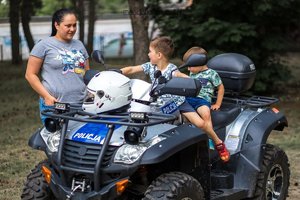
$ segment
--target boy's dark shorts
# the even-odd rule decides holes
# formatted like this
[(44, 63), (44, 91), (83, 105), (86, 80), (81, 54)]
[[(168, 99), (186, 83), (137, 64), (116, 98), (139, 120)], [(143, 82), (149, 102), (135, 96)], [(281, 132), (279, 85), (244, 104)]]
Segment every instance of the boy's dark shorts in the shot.
[(181, 113), (192, 112), (196, 112), (194, 108), (186, 101), (185, 102), (178, 107), (178, 108)]
[(206, 107), (211, 108), (211, 103), (206, 100), (202, 98), (196, 97), (187, 97), (186, 100), (196, 111), (199, 107), (204, 106), (208, 106)]

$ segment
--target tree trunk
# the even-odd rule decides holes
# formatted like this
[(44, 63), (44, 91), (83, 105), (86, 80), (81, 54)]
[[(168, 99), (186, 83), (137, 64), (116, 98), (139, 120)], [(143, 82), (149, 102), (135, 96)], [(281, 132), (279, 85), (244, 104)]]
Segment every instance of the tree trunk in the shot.
[(79, 40), (80, 40), (84, 43), (85, 43), (84, 38), (85, 32), (84, 34), (85, 25), (84, 10), (85, 12), (84, 0), (73, 0), (71, 1), (73, 5), (73, 6), (78, 18), (79, 24)]
[(85, 25), (84, 10), (85, 10), (84, 7), (84, 0), (78, 0), (78, 12), (79, 28), (79, 38), (84, 44), (84, 38), (85, 32), (84, 34)]
[(87, 50), (90, 55), (93, 50), (93, 43), (94, 39), (93, 41), (94, 33), (94, 25), (96, 17), (95, 11), (96, 5), (97, 4), (95, 0), (90, 0), (89, 3), (89, 9), (88, 26), (88, 35)]
[(31, 18), (31, 16), (33, 12), (33, 6), (32, 1), (23, 0), (22, 2), (21, 17), (22, 25), (24, 33), (24, 35), (26, 39), (29, 50), (30, 51), (31, 51), (34, 45), (34, 40), (30, 30), (30, 25), (29, 25)]
[(12, 42), (11, 46), (12, 56), (12, 63), (15, 64), (20, 64), (22, 61), (20, 53), (20, 46), (19, 27), (19, 14), (20, 4), (20, 0), (10, 0), (9, 14), (11, 33), (11, 38)]
[[(129, 8), (129, 13), (131, 20), (132, 28), (133, 32), (134, 50), (134, 64), (137, 65), (142, 64), (148, 61), (149, 60), (148, 56), (149, 42), (148, 32), (149, 20), (147, 11), (145, 7), (144, 6), (144, 0), (128, 0)], [(139, 76), (134, 76), (137, 78), (145, 79), (145, 75), (137, 75)]]

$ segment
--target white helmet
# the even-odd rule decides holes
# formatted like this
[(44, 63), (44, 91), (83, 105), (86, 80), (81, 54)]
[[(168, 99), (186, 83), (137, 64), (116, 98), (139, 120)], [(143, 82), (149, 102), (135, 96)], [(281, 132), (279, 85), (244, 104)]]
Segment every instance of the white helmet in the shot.
[(110, 111), (116, 110), (130, 104), (131, 103), (132, 95), (130, 84), (130, 79), (123, 75), (117, 72), (111, 71), (104, 71), (95, 75), (90, 81), (87, 86), (87, 94), (82, 106), (84, 111), (91, 113), (97, 114), (105, 112)]

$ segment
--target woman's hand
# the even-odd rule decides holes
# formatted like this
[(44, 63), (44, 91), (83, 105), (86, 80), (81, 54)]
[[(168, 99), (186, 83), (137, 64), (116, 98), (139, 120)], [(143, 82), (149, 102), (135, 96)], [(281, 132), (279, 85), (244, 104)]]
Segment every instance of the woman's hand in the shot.
[(55, 102), (59, 101), (54, 97), (50, 95), (46, 98), (44, 98), (45, 104), (45, 105), (49, 106), (53, 106)]

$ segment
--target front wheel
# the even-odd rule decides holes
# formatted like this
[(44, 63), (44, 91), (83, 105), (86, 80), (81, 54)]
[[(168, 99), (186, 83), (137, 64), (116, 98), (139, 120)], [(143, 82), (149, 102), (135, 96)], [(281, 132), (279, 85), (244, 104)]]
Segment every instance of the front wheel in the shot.
[(258, 176), (255, 192), (255, 197), (252, 199), (267, 200), (285, 200), (288, 194), (289, 181), (290, 177), (290, 172), (288, 158), (285, 152), (278, 147), (268, 144), (265, 147), (262, 165), (262, 169)]
[(143, 200), (195, 200), (200, 200), (204, 199), (204, 193), (202, 188), (200, 184), (196, 179), (189, 175), (179, 172), (172, 172), (170, 173), (162, 174), (162, 175), (152, 182), (145, 193), (145, 198), (144, 196)]
[(30, 173), (27, 177), (27, 179), (25, 183), (21, 197), (22, 200), (51, 200), (55, 199), (48, 185), (45, 180), (44, 176), (41, 169), (44, 164), (49, 162), (46, 160), (41, 162), (30, 172)]

